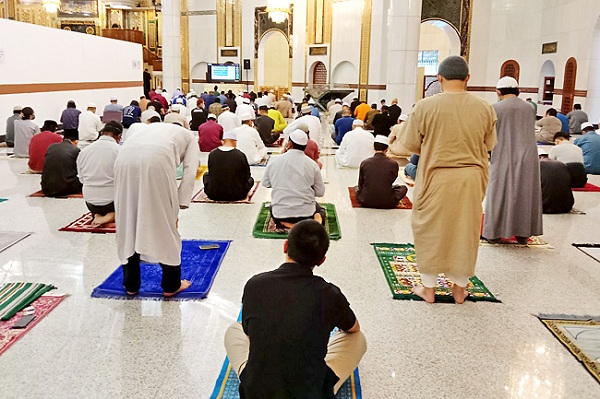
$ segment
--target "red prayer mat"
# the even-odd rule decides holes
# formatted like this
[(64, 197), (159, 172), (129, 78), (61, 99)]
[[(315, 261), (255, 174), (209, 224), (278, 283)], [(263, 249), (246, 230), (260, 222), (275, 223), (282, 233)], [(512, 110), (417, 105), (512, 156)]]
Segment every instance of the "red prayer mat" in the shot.
[(197, 193), (192, 197), (192, 202), (197, 203), (205, 203), (228, 204), (254, 204), (251, 200), (253, 196), (256, 192), (260, 184), (260, 181), (255, 181), (254, 185), (249, 192), (247, 198), (243, 200), (235, 201), (216, 201), (209, 199), (205, 192), (203, 188)]
[(93, 215), (90, 213), (86, 213), (80, 217), (63, 228), (59, 229), (59, 231), (79, 232), (100, 233), (116, 233), (116, 223), (110, 223), (97, 227), (93, 227), (91, 223), (93, 219)]
[(600, 192), (600, 187), (597, 186), (587, 182), (583, 188), (572, 188), (572, 191), (587, 192)]
[(8, 321), (0, 321), (0, 355), (5, 352), (8, 348), (16, 342), (25, 334), (29, 331), (42, 319), (49, 313), (64, 299), (64, 295), (55, 296), (49, 295), (43, 295), (29, 306), (34, 308), (35, 319), (29, 323), (27, 327), (23, 329), (12, 329), (12, 327), (20, 318), (23, 312), (24, 311), (19, 312)]
[[(69, 198), (83, 198), (83, 194), (81, 193), (77, 193), (79, 194), (72, 194), (67, 196), (53, 197), (50, 198), (58, 198), (62, 199)], [(46, 197), (42, 191), (42, 190), (35, 192), (28, 196), (31, 197), (37, 197), (35, 198), (42, 197)]]
[[(354, 208), (358, 208), (362, 207), (358, 201), (356, 197), (356, 193), (355, 192), (354, 187), (348, 187), (349, 194), (353, 209)], [(409, 198), (405, 196), (399, 203), (395, 209), (405, 209), (409, 210), (413, 208), (413, 205)]]

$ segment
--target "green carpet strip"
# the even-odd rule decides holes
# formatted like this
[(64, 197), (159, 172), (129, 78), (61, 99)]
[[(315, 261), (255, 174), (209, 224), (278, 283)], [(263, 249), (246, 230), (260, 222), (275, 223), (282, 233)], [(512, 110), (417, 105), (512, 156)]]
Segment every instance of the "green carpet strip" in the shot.
[[(253, 236), (257, 238), (276, 239), (286, 239), (288, 236), (288, 229), (277, 230), (270, 213), (270, 203), (268, 202), (263, 203), (256, 222), (253, 229)], [(337, 216), (335, 205), (330, 203), (322, 203), (321, 205), (326, 211), (326, 223), (325, 227), (331, 240), (339, 240), (341, 237), (341, 231)]]
[[(392, 293), (394, 299), (404, 300), (408, 299), (423, 300), (411, 292), (411, 288), (415, 285), (421, 285), (420, 276), (417, 265), (417, 260), (413, 244), (372, 243), (373, 247)], [(476, 276), (470, 277), (470, 282), (467, 287), (469, 293), (468, 300), (473, 301), (479, 301), (500, 302)], [(454, 302), (451, 292), (452, 282), (443, 275), (439, 275), (435, 295), (435, 302), (452, 303)]]
[(8, 283), (0, 286), (0, 320), (4, 321), (8, 320), (18, 312), (28, 306), (39, 297), (56, 287), (50, 285), (35, 283), (18, 282), (16, 283)]

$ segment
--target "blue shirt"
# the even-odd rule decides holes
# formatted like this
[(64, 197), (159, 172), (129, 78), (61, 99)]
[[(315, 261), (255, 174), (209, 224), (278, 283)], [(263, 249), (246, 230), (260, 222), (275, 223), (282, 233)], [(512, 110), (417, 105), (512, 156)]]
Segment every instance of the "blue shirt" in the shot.
[(566, 115), (565, 115), (561, 113), (557, 113), (557, 117), (561, 122), (561, 132), (569, 133), (569, 121)]
[(335, 141), (338, 145), (341, 144), (344, 135), (348, 132), (352, 130), (352, 125), (355, 119), (350, 116), (344, 116), (336, 121), (335, 126), (335, 130), (337, 134)]
[(587, 132), (584, 136), (577, 138), (573, 143), (578, 146), (582, 149), (583, 153), (584, 161), (584, 165), (586, 173), (591, 174), (600, 174), (600, 135), (594, 132)]
[(130, 105), (123, 108), (123, 127), (128, 128), (134, 123), (139, 122), (139, 118), (141, 117), (141, 110), (138, 106)]
[(310, 104), (311, 111), (311, 115), (320, 118), (320, 114), (318, 109), (315, 106), (311, 105)]

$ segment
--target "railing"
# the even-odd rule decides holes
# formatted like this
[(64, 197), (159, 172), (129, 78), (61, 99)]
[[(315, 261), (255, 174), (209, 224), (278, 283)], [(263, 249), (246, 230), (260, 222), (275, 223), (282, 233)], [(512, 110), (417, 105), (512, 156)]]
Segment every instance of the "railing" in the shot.
[(137, 43), (142, 45), (145, 43), (144, 36), (144, 32), (139, 30), (129, 29), (123, 29), (114, 28), (110, 29), (102, 29), (102, 36), (108, 38), (125, 41)]

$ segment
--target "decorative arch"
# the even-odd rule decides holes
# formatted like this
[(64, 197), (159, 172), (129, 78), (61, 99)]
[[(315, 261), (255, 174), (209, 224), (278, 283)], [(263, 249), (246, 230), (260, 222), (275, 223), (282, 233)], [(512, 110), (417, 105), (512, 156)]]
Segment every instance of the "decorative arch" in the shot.
[(310, 84), (315, 85), (326, 85), (327, 83), (328, 72), (326, 67), (324, 63), (320, 61), (317, 61), (311, 66), (310, 71)]
[(513, 77), (513, 78), (519, 82), (520, 70), (520, 66), (518, 62), (514, 60), (506, 60), (502, 65), (500, 71), (500, 78), (507, 76)]
[(542, 66), (540, 73), (540, 83), (539, 87), (538, 98), (541, 98), (544, 105), (552, 105), (553, 101), (554, 92), (555, 76), (555, 70), (554, 63), (550, 60), (546, 60)]
[(281, 29), (270, 29), (261, 36), (258, 48), (258, 79), (256, 83), (258, 87), (289, 88), (289, 70), (290, 66), (289, 55), (289, 39)]
[(576, 58), (572, 57), (567, 60), (565, 67), (563, 86), (562, 97), (561, 112), (565, 114), (571, 111), (573, 106), (576, 80), (577, 68), (577, 63)]
[(341, 85), (346, 84), (346, 85), (357, 82), (359, 77), (358, 70), (355, 65), (348, 61), (343, 61), (338, 63), (333, 70), (331, 81), (334, 84)]

